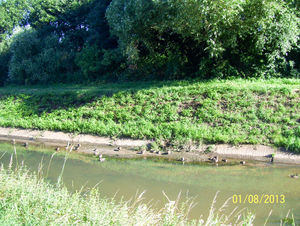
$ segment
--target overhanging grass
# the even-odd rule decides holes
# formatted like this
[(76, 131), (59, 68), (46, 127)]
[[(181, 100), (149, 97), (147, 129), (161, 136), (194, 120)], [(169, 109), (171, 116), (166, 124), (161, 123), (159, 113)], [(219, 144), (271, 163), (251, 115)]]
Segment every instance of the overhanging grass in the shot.
[(188, 213), (194, 205), (192, 199), (188, 199), (185, 203), (179, 204), (179, 195), (176, 200), (172, 201), (165, 195), (167, 201), (163, 208), (159, 209), (141, 202), (143, 199), (142, 194), (136, 196), (134, 200), (117, 202), (112, 199), (105, 199), (101, 198), (97, 190), (93, 189), (89, 192), (81, 190), (71, 194), (59, 181), (56, 186), (48, 183), (38, 174), (29, 173), (25, 166), (12, 170), (12, 168), (5, 169), (1, 165), (0, 170), (0, 224), (3, 225), (102, 225), (203, 225), (232, 225), (231, 222), (235, 222), (235, 225), (252, 225), (255, 215), (249, 212), (241, 219), (241, 212), (233, 212), (229, 215), (218, 214), (227, 206), (228, 200), (216, 214), (214, 207), (216, 196), (214, 200), (206, 222), (201, 219), (197, 221), (188, 219)]
[(7, 127), (33, 128), (43, 130), (56, 130), (68, 132), (83, 133), (115, 137), (129, 137), (141, 139), (150, 139), (155, 138), (167, 141), (168, 145), (183, 144), (192, 140), (201, 143), (259, 144), (278, 146), (283, 146), (296, 153), (300, 152), (300, 106), (299, 89), (300, 81), (295, 79), (274, 79), (270, 80), (185, 81), (112, 84), (93, 86), (77, 86), (31, 87), (8, 87), (0, 89), (0, 126)]

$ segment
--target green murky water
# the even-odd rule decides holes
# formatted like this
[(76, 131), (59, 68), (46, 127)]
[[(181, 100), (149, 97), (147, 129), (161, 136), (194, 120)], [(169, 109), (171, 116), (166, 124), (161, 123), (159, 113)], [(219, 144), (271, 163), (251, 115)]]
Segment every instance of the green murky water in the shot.
[[(259, 163), (250, 166), (245, 165), (217, 166), (213, 165), (205, 166), (201, 165), (177, 164), (144, 160), (129, 160), (123, 161), (110, 159), (100, 164), (95, 156), (82, 156), (72, 152), (67, 161), (63, 176), (63, 181), (70, 190), (80, 190), (83, 185), (87, 188), (98, 187), (102, 197), (128, 200), (146, 189), (144, 202), (150, 202), (158, 208), (167, 200), (162, 191), (168, 196), (170, 200), (175, 200), (181, 191), (181, 201), (185, 201), (187, 196), (194, 197), (197, 204), (189, 214), (190, 218), (197, 219), (201, 216), (205, 220), (208, 214), (215, 195), (219, 191), (215, 205), (217, 211), (228, 198), (235, 196), (228, 203), (228, 207), (223, 213), (228, 215), (236, 206), (239, 210), (246, 208), (256, 213), (255, 225), (263, 225), (270, 212), (273, 211), (267, 225), (279, 225), (279, 220), (284, 219), (289, 211), (294, 214), (297, 224), (300, 224), (300, 179), (292, 179), (287, 175), (300, 173), (300, 166)], [(43, 164), (43, 175), (46, 176), (52, 152), (38, 152), (26, 149), (20, 146), (16, 146), (17, 158), (13, 157), (15, 166), (23, 161), (32, 171), (38, 171), (38, 166)], [(64, 160), (64, 155), (54, 155), (49, 168), (48, 179), (55, 183), (61, 172)], [(1, 143), (0, 148), (1, 163), (7, 168), (14, 149), (12, 145)], [(36, 149), (46, 149), (36, 147)]]

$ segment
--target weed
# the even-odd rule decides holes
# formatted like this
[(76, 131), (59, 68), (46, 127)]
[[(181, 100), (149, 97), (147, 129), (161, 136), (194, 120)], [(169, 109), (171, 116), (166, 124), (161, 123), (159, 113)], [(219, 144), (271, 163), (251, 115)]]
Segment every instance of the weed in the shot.
[[(171, 143), (178, 148), (184, 148), (183, 140), (195, 142), (212, 143), (251, 144), (281, 145), (296, 153), (300, 150), (299, 136), (293, 132), (299, 125), (300, 103), (299, 105), (300, 93), (291, 91), (300, 86), (300, 82), (296, 80), (284, 81), (279, 79), (251, 81), (238, 79), (229, 81), (213, 81), (209, 82), (197, 81), (171, 82), (152, 82), (115, 84), (113, 88), (109, 85), (92, 86), (88, 87), (82, 86), (71, 87), (61, 86), (31, 88), (23, 87), (6, 87), (0, 88), (0, 126), (36, 129), (43, 130), (58, 130), (77, 134), (85, 133), (116, 138), (127, 137), (138, 139), (159, 138), (158, 147), (164, 149)], [(287, 135), (287, 129), (291, 131), (291, 135)], [(175, 144), (178, 139), (180, 144)]]
[(213, 152), (215, 149), (215, 145), (211, 145), (207, 147), (205, 151), (205, 155), (206, 154)]
[(147, 148), (148, 150), (147, 145), (143, 144), (145, 145), (140, 146), (139, 149), (140, 150), (147, 150)]
[(151, 149), (155, 151), (156, 151), (160, 150), (159, 146), (156, 142), (152, 142), (151, 145)]

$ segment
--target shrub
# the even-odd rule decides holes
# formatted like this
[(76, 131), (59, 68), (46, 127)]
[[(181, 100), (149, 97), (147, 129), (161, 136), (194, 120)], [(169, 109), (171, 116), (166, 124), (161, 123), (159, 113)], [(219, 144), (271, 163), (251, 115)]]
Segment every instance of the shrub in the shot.
[(75, 64), (73, 63), (74, 57), (72, 50), (65, 50), (60, 43), (59, 37), (53, 34), (45, 37), (39, 37), (39, 32), (31, 28), (21, 28), (16, 30), (12, 38), (11, 47), (12, 57), (9, 66), (9, 81), (14, 83), (23, 84), (46, 84), (61, 81), (64, 74), (69, 73), (74, 73), (76, 68)]

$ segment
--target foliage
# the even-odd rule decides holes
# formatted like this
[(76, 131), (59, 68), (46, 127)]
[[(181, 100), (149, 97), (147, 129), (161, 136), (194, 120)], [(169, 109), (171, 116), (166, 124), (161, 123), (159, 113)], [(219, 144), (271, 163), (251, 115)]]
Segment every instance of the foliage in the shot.
[(81, 69), (84, 75), (86, 80), (91, 81), (118, 81), (118, 74), (122, 74), (122, 72), (125, 68), (125, 62), (123, 57), (118, 48), (106, 50), (106, 49), (99, 50), (95, 45), (91, 46), (87, 45), (81, 52), (77, 54), (75, 62)]
[[(114, 0), (107, 10), (107, 18), (113, 34), (117, 35), (120, 39), (121, 47), (131, 60), (146, 62), (157, 67), (157, 62), (161, 62), (158, 70), (171, 74), (178, 79), (177, 72), (169, 72), (165, 67), (172, 62), (174, 58), (178, 60), (174, 65), (188, 66), (193, 72), (205, 78), (212, 77), (221, 77), (237, 76), (250, 77), (254, 76), (261, 77), (279, 76), (287, 67), (286, 56), (297, 44), (299, 33), (299, 20), (293, 11), (282, 1), (237, 1), (231, 2), (223, 0), (213, 1), (200, 0), (196, 1), (168, 1), (126, 0), (118, 1)], [(180, 67), (179, 72), (184, 74), (184, 70)], [(194, 68), (190, 65), (199, 65)]]
[(82, 48), (86, 39), (88, 31), (88, 25), (85, 18), (87, 14), (90, 10), (92, 0), (75, 1), (73, 0), (62, 1), (56, 0), (35, 0), (32, 7), (33, 9), (29, 16), (29, 22), (32, 27), (39, 31), (43, 33), (47, 36), (51, 33), (54, 33), (60, 37), (71, 49), (76, 48)]
[(3, 86), (8, 78), (9, 67), (8, 66), (11, 60), (12, 54), (10, 44), (11, 40), (10, 39), (6, 39), (1, 42), (0, 43), (0, 86)]
[(25, 23), (24, 19), (26, 19), (25, 15), (29, 7), (28, 1), (26, 0), (15, 0), (5, 1), (1, 0), (0, 3), (0, 43), (6, 39), (8, 35), (12, 33), (13, 29), (16, 25), (20, 25)]
[[(2, 47), (0, 53), (1, 81), (2, 85), (11, 74), (21, 73), (20, 77), (9, 81), (23, 84), (44, 83), (80, 83), (97, 81), (102, 82), (149, 80), (170, 80), (192, 78), (202, 78), (261, 77), (265, 78), (274, 77), (299, 77), (299, 50), (298, 46), (299, 28), (299, 5), (297, 1), (260, 0), (248, 1), (239, 0), (230, 2), (225, 0), (210, 1), (204, 0), (189, 1), (125, 0), (106, 0), (102, 1), (88, 0), (79, 1), (75, 0), (14, 0), (10, 1), (1, 1), (0, 18), (0, 42)], [(33, 28), (35, 34), (30, 36), (33, 40), (32, 45), (41, 45), (40, 53), (35, 53), (36, 49), (27, 49), (29, 56), (22, 59), (28, 59), (28, 66), (25, 61), (18, 66), (15, 60), (11, 58), (18, 48), (22, 51), (23, 47), (14, 43), (15, 37), (10, 36), (17, 30), (17, 26)], [(58, 39), (59, 43), (47, 43), (46, 39)], [(44, 69), (48, 62), (56, 72), (55, 76), (50, 68)], [(42, 68), (41, 72), (37, 71), (38, 67)], [(7, 66), (11, 60), (13, 65)], [(52, 54), (54, 59), (49, 59)]]
[(166, 27), (166, 30), (160, 30), (157, 26), (166, 19), (164, 14), (171, 14), (167, 7), (154, 3), (156, 2), (140, 0), (140, 1), (130, 0), (132, 1), (112, 1), (107, 11), (107, 18), (113, 34), (119, 37), (120, 48), (127, 55), (129, 64), (137, 65), (136, 69), (141, 72), (142, 76), (149, 76), (153, 79), (178, 79), (189, 75), (197, 65), (196, 61), (201, 57), (199, 45), (193, 40), (187, 37), (183, 37), (175, 32), (170, 28)]
[(285, 143), (286, 145), (288, 150), (299, 154), (300, 152), (300, 126), (297, 127), (293, 129), (287, 130), (286, 130), (284, 134), (285, 138)]
[(22, 25), (26, 24), (26, 15), (29, 9), (29, 5), (27, 0), (12, 0), (8, 1), (0, 1), (0, 86), (4, 85), (4, 84), (8, 77), (8, 72), (9, 70), (8, 65), (11, 59), (12, 54), (10, 46), (11, 41), (9, 37), (13, 33), (15, 26)]
[(299, 138), (297, 130), (299, 126), (299, 92), (296, 88), (300, 85), (298, 80), (289, 80), (275, 79), (268, 81), (233, 80), (208, 82), (189, 81), (162, 83), (126, 83), (110, 85), (102, 85), (83, 87), (67, 87), (21, 88), (5, 88), (0, 89), (0, 126), (9, 127), (32, 128), (44, 130), (56, 130), (70, 132), (96, 134), (94, 135), (117, 137), (129, 137), (137, 139), (155, 139), (157, 146), (163, 148), (179, 141), (188, 145), (193, 141), (208, 144), (224, 143), (239, 144), (261, 144), (285, 147), (296, 153), (299, 149)]
[(99, 81), (116, 81), (120, 76), (126, 67), (126, 63), (123, 56), (118, 47), (117, 38), (110, 35), (109, 28), (107, 21), (105, 17), (105, 12), (107, 7), (111, 1), (109, 0), (105, 0), (107, 1), (93, 2), (90, 10), (87, 15), (87, 23), (89, 28), (88, 35), (85, 39), (87, 41), (82, 49), (76, 56), (76, 63), (79, 67), (87, 80), (92, 81), (98, 80)]
[(20, 31), (16, 32), (12, 38), (12, 42), (11, 46), (12, 56), (9, 66), (9, 78), (10, 82), (22, 84), (33, 84), (40, 83), (42, 84), (61, 81), (60, 80), (58, 72), (62, 73), (70, 73), (74, 72), (74, 65), (72, 57), (72, 52), (68, 52), (64, 49), (62, 47), (59, 41), (59, 37), (55, 35), (51, 35), (41, 38), (36, 30), (29, 28), (26, 29), (20, 29)]
[(87, 17), (87, 21), (89, 28), (89, 36), (87, 39), (88, 45), (94, 46), (92, 45), (97, 45), (99, 49), (111, 49), (118, 48), (118, 42), (117, 44), (118, 39), (110, 34), (110, 28), (106, 19), (105, 14), (107, 8), (111, 1), (112, 0), (104, 0), (102, 1), (95, 1), (90, 12), (88, 13)]

